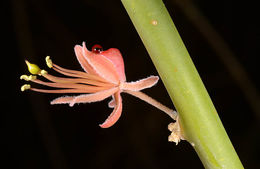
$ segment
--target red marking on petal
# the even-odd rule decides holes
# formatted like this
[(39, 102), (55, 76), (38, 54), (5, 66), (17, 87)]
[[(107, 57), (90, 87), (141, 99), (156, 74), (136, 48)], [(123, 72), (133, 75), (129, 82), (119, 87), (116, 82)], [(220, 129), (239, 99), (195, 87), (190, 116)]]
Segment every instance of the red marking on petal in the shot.
[(117, 122), (121, 115), (122, 111), (122, 99), (120, 95), (120, 94), (119, 90), (117, 93), (116, 92), (114, 96), (115, 98), (116, 103), (115, 107), (113, 111), (105, 121), (104, 123), (100, 124), (100, 127), (104, 128), (108, 128), (112, 126)]

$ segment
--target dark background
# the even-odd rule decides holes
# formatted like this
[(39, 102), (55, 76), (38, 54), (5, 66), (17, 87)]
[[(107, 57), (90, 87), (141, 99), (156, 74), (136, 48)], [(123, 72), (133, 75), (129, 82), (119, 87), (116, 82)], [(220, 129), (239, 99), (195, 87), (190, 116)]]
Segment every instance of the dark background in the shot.
[[(118, 168), (128, 169), (133, 168), (166, 169), (175, 168), (203, 168), (199, 158), (187, 141), (180, 142), (178, 146), (166, 140), (170, 132), (166, 129), (171, 119), (155, 108), (131, 96), (123, 94), (123, 113), (119, 121), (112, 127), (108, 129), (102, 129), (97, 125), (104, 121), (111, 111), (107, 106), (108, 100), (96, 103), (76, 105), (72, 108), (67, 105), (57, 105), (51, 106), (48, 102), (61, 95), (53, 94), (44, 94), (32, 92), (20, 92), (20, 86), (27, 82), (18, 80), (21, 74), (29, 74), (23, 59), (27, 59), (43, 68), (47, 69), (44, 59), (46, 55), (50, 55), (57, 64), (67, 68), (80, 70), (81, 66), (77, 62), (73, 49), (74, 45), (80, 44), (85, 40), (89, 49), (95, 44), (100, 44), (106, 49), (113, 47), (120, 49), (125, 61), (126, 74), (128, 81), (134, 81), (157, 73), (145, 49), (123, 6), (120, 1), (96, 0), (11, 0), (3, 4), (4, 20), (2, 37), (9, 36), (4, 41), (1, 66), (2, 70), (2, 95), (4, 100), (2, 110), (2, 135), (4, 159), (1, 163), (3, 169), (49, 169)], [(216, 107), (228, 134), (245, 168), (259, 168), (259, 109), (253, 108), (245, 96), (246, 88), (242, 89), (232, 76), (223, 62), (202, 34), (203, 30), (198, 30), (174, 1), (164, 0), (167, 7)], [(212, 26), (226, 42), (237, 60), (241, 64), (252, 84), (259, 89), (258, 53), (259, 43), (259, 16), (254, 3), (249, 1), (243, 2), (228, 0), (211, 1), (203, 0), (193, 0), (194, 3)], [(156, 86), (144, 92), (168, 106), (173, 107), (170, 99), (161, 81)]]

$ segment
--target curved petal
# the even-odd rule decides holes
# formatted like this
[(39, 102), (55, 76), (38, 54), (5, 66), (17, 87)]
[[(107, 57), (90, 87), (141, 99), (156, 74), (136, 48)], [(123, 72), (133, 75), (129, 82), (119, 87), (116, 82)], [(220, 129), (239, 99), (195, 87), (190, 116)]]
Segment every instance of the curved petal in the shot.
[(115, 98), (116, 103), (115, 107), (113, 111), (105, 121), (104, 123), (100, 124), (100, 127), (104, 128), (108, 128), (115, 124), (117, 122), (121, 115), (122, 111), (122, 99), (120, 95), (120, 94), (119, 90), (118, 92), (116, 92), (114, 96)]
[(112, 83), (117, 84), (119, 83), (119, 76), (113, 63), (108, 59), (102, 55), (100, 54), (96, 54), (87, 50), (87, 49), (84, 42), (83, 43), (82, 52), (84, 56), (84, 57), (90, 66), (92, 67), (96, 74), (98, 74), (98, 75)]
[(83, 53), (82, 52), (82, 47), (80, 45), (76, 45), (74, 48), (74, 49), (77, 59), (81, 66), (84, 70), (86, 72), (90, 74), (96, 74), (96, 73), (92, 67), (87, 61), (84, 57)]
[(122, 82), (126, 81), (125, 71), (123, 58), (119, 50), (115, 48), (111, 48), (107, 50), (102, 52), (101, 55), (102, 55), (110, 60), (114, 65), (119, 76), (121, 82), (122, 80)]
[(112, 99), (109, 101), (108, 106), (110, 108), (114, 108), (116, 104), (116, 102), (114, 98), (114, 95), (112, 95)]
[(117, 93), (118, 89), (119, 88), (115, 87), (107, 90), (105, 90), (91, 94), (83, 94), (76, 97), (71, 101), (69, 105), (72, 106), (76, 103), (89, 103), (94, 102), (101, 101), (109, 97), (110, 96), (112, 96), (116, 91)]
[(58, 98), (57, 98), (50, 102), (51, 105), (56, 104), (67, 104), (71, 102), (75, 97), (76, 96), (63, 96)]
[(144, 89), (149, 88), (153, 86), (158, 83), (159, 77), (157, 76), (151, 76), (146, 78), (133, 82), (122, 83), (121, 89), (135, 91), (139, 91)]
[(94, 102), (101, 101), (113, 95), (119, 89), (116, 87), (114, 88), (113, 88), (90, 94), (82, 94), (78, 96), (64, 96), (57, 98), (52, 101), (51, 100), (51, 104), (70, 104), (68, 105), (72, 106), (76, 103), (89, 103)]

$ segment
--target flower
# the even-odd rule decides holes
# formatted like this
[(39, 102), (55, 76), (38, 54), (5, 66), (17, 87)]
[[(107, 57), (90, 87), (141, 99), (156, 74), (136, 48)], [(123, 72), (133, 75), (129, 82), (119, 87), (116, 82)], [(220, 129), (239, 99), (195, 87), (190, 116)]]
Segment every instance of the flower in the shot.
[[(163, 111), (169, 115), (174, 119), (176, 119), (177, 115), (175, 111), (172, 110), (140, 91), (153, 86), (158, 82), (159, 78), (158, 76), (152, 76), (133, 82), (126, 82), (124, 63), (121, 53), (118, 49), (113, 48), (103, 51), (101, 46), (97, 45), (93, 46), (91, 51), (88, 50), (83, 42), (82, 46), (76, 45), (74, 49), (77, 58), (84, 71), (77, 71), (63, 68), (53, 63), (49, 56), (46, 57), (46, 62), (48, 67), (68, 77), (57, 77), (50, 74), (46, 71), (41, 69), (36, 65), (26, 61), (29, 72), (35, 75), (23, 75), (19, 78), (46, 86), (52, 87), (58, 89), (41, 89), (30, 87), (32, 85), (26, 84), (21, 87), (21, 91), (29, 90), (46, 93), (78, 93), (81, 95), (75, 96), (65, 96), (57, 98), (50, 103), (53, 104), (68, 104), (72, 106), (76, 103), (88, 103), (100, 101), (112, 96), (112, 100), (108, 104), (109, 108), (114, 108), (113, 111), (105, 121), (104, 123), (100, 124), (100, 127), (107, 128), (115, 124), (120, 117), (122, 112), (122, 99), (120, 94), (124, 92), (139, 98), (145, 101)], [(37, 79), (37, 75), (42, 76), (48, 80), (48, 82)]]

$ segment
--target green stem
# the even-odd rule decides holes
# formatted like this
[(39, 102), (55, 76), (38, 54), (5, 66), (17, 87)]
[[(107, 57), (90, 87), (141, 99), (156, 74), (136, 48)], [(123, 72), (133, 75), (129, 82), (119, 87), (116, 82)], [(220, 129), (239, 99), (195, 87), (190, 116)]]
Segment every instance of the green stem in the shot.
[(215, 168), (238, 169), (243, 168), (243, 167), (231, 143), (219, 118), (216, 110), (191, 59), (167, 10), (161, 0), (122, 0), (123, 4), (127, 11), (148, 52), (152, 60), (155, 65), (160, 76), (179, 114), (182, 131), (187, 141), (191, 142), (205, 167), (206, 168)]

